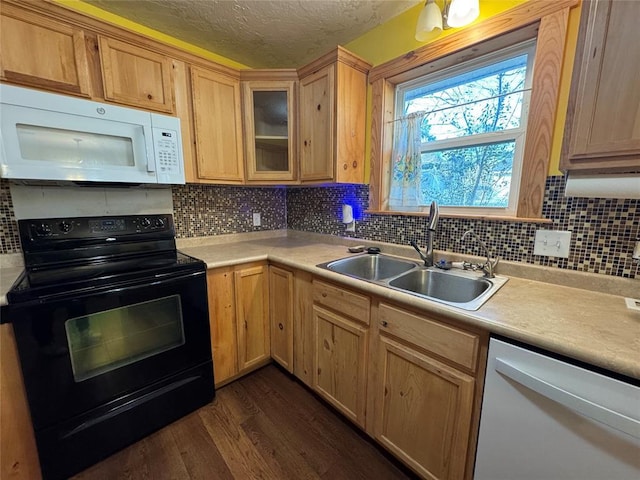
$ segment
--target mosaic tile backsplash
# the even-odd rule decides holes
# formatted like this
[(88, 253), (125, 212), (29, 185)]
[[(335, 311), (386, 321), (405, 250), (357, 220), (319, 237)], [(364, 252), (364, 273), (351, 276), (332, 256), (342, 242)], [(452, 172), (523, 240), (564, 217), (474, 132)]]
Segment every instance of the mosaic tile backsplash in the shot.
[[(640, 237), (640, 200), (595, 199), (564, 196), (565, 181), (563, 176), (547, 177), (543, 207), (543, 217), (553, 220), (551, 224), (544, 224), (504, 221), (489, 221), (441, 217), (434, 242), (436, 249), (464, 254), (481, 255), (480, 247), (472, 241), (464, 244), (459, 240), (465, 231), (471, 229), (484, 240), (493, 256), (499, 255), (504, 260), (631, 278), (639, 277), (640, 265), (631, 258), (635, 239)], [(364, 214), (368, 201), (368, 187), (356, 185), (307, 188), (290, 188), (287, 192), (287, 227), (292, 229), (407, 245), (413, 239), (420, 245), (426, 245), (428, 217)], [(537, 229), (572, 231), (572, 235), (569, 259), (533, 255), (534, 237)], [(345, 232), (345, 226), (340, 222), (343, 202), (352, 205), (357, 222), (355, 234)]]
[[(466, 254), (480, 255), (480, 250), (473, 242), (462, 244), (460, 239), (464, 231), (471, 229), (486, 242), (492, 254), (506, 260), (630, 278), (639, 278), (640, 265), (630, 257), (634, 242), (640, 235), (640, 200), (564, 198), (564, 176), (554, 176), (547, 179), (543, 209), (544, 217), (552, 220), (552, 224), (441, 218), (434, 243), (436, 249)], [(320, 187), (264, 188), (200, 185), (173, 186), (174, 216), (177, 236), (181, 238), (288, 228), (292, 229), (406, 245), (411, 239), (424, 246), (427, 236), (427, 218), (396, 215), (372, 215), (363, 213), (368, 204), (368, 187), (356, 185)], [(8, 182), (0, 179), (0, 254), (21, 252)], [(566, 259), (533, 255), (534, 236), (537, 229), (572, 231), (570, 257)], [(355, 234), (345, 232), (345, 226), (340, 222), (342, 206), (345, 202), (353, 205), (357, 223)], [(253, 213), (261, 213), (261, 227), (253, 227)]]
[[(200, 185), (173, 186), (174, 221), (176, 226), (176, 237), (181, 238), (207, 236), (234, 233), (241, 233), (264, 230), (286, 229), (286, 191), (284, 187), (276, 188), (264, 188)], [(261, 219), (261, 227), (253, 227), (253, 213), (260, 213)]]

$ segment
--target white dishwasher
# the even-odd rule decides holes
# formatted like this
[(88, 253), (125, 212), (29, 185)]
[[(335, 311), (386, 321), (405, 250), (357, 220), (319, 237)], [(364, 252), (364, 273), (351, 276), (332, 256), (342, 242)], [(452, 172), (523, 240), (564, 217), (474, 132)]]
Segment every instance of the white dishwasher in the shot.
[(475, 469), (474, 480), (636, 480), (640, 479), (640, 385), (633, 380), (626, 382), (492, 337), (490, 344)]

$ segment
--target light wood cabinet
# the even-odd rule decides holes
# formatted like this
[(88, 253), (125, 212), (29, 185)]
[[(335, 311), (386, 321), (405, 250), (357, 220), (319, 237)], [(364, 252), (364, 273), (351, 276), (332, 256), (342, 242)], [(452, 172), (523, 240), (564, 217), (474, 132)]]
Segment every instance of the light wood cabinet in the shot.
[(238, 364), (239, 374), (255, 368), (270, 360), (269, 301), (269, 292), (268, 269), (267, 264), (251, 267), (244, 267), (234, 272), (235, 277), (238, 347)]
[(313, 365), (312, 388), (349, 419), (363, 428), (365, 428), (368, 345), (369, 297), (337, 287), (314, 279), (313, 286)]
[(0, 478), (4, 479), (27, 480), (39, 480), (41, 475), (35, 439), (20, 366), (17, 347), (11, 324), (0, 325)]
[(268, 266), (262, 263), (207, 270), (209, 312), (215, 383), (219, 386), (270, 361)]
[(99, 36), (100, 59), (101, 63), (105, 99), (112, 102), (172, 114), (175, 110), (171, 59), (167, 56), (111, 38)]
[(373, 405), (372, 433), (375, 439), (425, 479), (456, 479), (471, 478), (473, 459), (479, 419), (479, 405), (484, 368), (481, 358), (488, 340), (481, 335), (381, 302), (375, 308), (375, 341), (370, 393)]
[(593, 0), (583, 2), (580, 30), (573, 74), (563, 149), (560, 167), (564, 170), (586, 170), (607, 172), (618, 171), (639, 171), (640, 167), (640, 46), (637, 30), (637, 20), (640, 16), (640, 2), (631, 1)]
[(293, 321), (294, 333), (294, 375), (311, 388), (313, 381), (314, 336), (313, 321), (313, 292), (312, 275), (307, 272), (296, 270), (294, 273), (294, 317)]
[(3, 4), (0, 16), (0, 80), (51, 91), (88, 97), (92, 96), (91, 80), (84, 34), (83, 30), (77, 27), (61, 23), (17, 8), (13, 5)]
[(200, 180), (234, 184), (244, 183), (244, 165), (241, 108), (240, 79), (224, 74), (200, 68), (191, 67), (191, 81), (197, 175)]
[(378, 357), (379, 381), (374, 390), (376, 405), (374, 424), (375, 437), (382, 444), (411, 467), (424, 478), (441, 479), (464, 479), (472, 414), (474, 387), (474, 378), (413, 349), (381, 336), (378, 342)]
[(294, 276), (293, 272), (271, 265), (269, 269), (270, 315), (269, 313), (270, 323), (271, 357), (288, 371), (293, 373), (294, 367), (293, 355), (294, 341), (293, 319), (294, 315)]
[(245, 146), (246, 182), (271, 183), (292, 183), (297, 177), (297, 161), (296, 142), (297, 96), (296, 92), (297, 80), (296, 70), (251, 70), (241, 71)]
[(298, 70), (300, 81), (300, 139), (299, 178), (302, 183), (329, 181), (340, 183), (364, 183), (366, 97), (367, 93), (367, 74), (371, 65), (340, 47), (310, 64)]

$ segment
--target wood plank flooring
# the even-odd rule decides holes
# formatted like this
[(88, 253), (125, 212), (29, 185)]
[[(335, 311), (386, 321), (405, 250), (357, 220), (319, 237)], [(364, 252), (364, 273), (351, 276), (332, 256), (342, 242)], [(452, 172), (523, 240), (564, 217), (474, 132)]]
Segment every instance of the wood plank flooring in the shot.
[(74, 480), (154, 479), (332, 479), (403, 479), (412, 478), (406, 470), (400, 469), (351, 426), (290, 376), (270, 365), (218, 390), (214, 402), (164, 428), (75, 476)]

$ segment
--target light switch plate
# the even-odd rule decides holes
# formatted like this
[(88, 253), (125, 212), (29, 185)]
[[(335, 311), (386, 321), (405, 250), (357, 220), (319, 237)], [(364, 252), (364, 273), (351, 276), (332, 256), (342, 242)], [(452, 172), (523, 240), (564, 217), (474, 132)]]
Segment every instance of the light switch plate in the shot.
[(565, 258), (569, 258), (569, 253), (571, 237), (571, 231), (537, 230), (535, 234), (534, 249), (534, 255), (547, 256)]
[(260, 226), (261, 226), (261, 214), (259, 213), (253, 213), (253, 226), (257, 227)]

